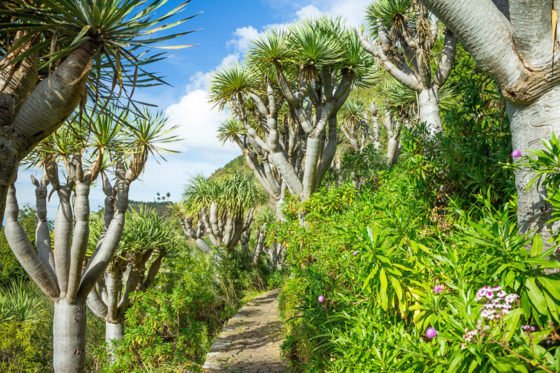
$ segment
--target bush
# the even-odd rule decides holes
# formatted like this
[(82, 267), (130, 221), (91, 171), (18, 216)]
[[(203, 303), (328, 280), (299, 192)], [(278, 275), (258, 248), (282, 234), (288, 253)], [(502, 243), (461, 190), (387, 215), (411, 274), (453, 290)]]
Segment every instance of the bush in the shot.
[(52, 308), (50, 304), (34, 286), (21, 281), (16, 281), (9, 286), (0, 290), (0, 372), (21, 372), (23, 367), (28, 372), (43, 372), (52, 370), (52, 353), (51, 332)]
[[(280, 241), (287, 247), (289, 274), (282, 288), (281, 306), (287, 325), (287, 335), (283, 348), (295, 371), (319, 371), (340, 372), (363, 371), (414, 372), (498, 372), (559, 371), (560, 365), (557, 331), (560, 322), (560, 284), (559, 263), (550, 259), (555, 249), (546, 250), (539, 236), (531, 237), (517, 234), (515, 199), (510, 195), (510, 171), (498, 171), (499, 165), (486, 164), (486, 175), (501, 175), (499, 184), (488, 179), (474, 188), (472, 183), (450, 184), (437, 165), (443, 154), (416, 151), (424, 140), (419, 136), (405, 140), (403, 159), (393, 169), (376, 171), (379, 177), (376, 187), (358, 189), (348, 184), (326, 188), (302, 203), (291, 201), (288, 205), (285, 222), (273, 227)], [(433, 187), (439, 184), (446, 188), (443, 194)], [(305, 216), (305, 225), (301, 225), (297, 216)]]
[(133, 295), (132, 305), (126, 315), (124, 340), (116, 347), (117, 360), (112, 366), (108, 366), (105, 350), (99, 346), (95, 353), (98, 364), (106, 371), (123, 372), (121, 371), (142, 372), (148, 370), (199, 371), (214, 338), (220, 331), (224, 322), (236, 313), (239, 308), (244, 291), (255, 288), (255, 284), (266, 280), (254, 280), (260, 276), (244, 267), (248, 265), (237, 252), (230, 254), (219, 252), (216, 257), (202, 255), (197, 252), (192, 256), (188, 253), (179, 254), (163, 268), (154, 286), (145, 292), (138, 292)]

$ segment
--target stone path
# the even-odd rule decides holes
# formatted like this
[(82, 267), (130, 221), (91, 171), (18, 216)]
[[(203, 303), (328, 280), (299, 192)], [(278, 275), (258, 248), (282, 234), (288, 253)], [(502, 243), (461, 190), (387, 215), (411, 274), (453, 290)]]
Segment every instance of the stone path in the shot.
[(246, 304), (234, 317), (229, 320), (218, 338), (213, 344), (203, 367), (203, 372), (211, 373), (215, 372), (264, 373), (279, 373), (285, 371), (285, 366), (280, 357), (280, 346), (283, 340), (281, 323), (278, 311), (278, 289), (261, 295)]

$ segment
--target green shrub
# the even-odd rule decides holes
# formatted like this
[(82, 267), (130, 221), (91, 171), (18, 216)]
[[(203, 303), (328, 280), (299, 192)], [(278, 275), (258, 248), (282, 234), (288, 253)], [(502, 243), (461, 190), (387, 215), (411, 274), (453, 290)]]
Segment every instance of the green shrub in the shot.
[(30, 284), (19, 280), (4, 288), (0, 288), (0, 372), (21, 372), (23, 367), (25, 372), (47, 372), (52, 370), (52, 352), (51, 331), (52, 309), (50, 304), (39, 291)]

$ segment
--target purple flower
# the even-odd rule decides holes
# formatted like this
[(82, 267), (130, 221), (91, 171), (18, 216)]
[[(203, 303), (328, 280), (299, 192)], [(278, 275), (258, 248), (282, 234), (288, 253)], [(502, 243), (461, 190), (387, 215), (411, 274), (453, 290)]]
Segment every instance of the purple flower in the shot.
[(359, 251), (355, 251), (351, 254), (354, 256), (357, 256), (359, 253)]
[(438, 333), (436, 329), (432, 327), (428, 327), (426, 330), (425, 335), (428, 340), (431, 340), (436, 337)]
[(318, 298), (318, 302), (320, 303), (324, 303), (325, 299), (326, 298), (322, 295), (321, 294)]
[(444, 285), (437, 285), (433, 288), (433, 292), (436, 294), (437, 294), (441, 293), (445, 288)]
[(512, 158), (516, 159), (521, 157), (522, 155), (522, 154), (521, 150), (517, 149), (515, 149), (511, 154)]

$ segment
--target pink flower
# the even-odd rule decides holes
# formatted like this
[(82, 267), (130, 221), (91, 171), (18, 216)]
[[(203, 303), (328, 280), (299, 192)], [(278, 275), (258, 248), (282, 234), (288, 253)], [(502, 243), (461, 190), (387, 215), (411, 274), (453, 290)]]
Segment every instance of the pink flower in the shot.
[(357, 256), (359, 253), (359, 251), (355, 251), (351, 254), (354, 256)]
[(432, 327), (428, 327), (426, 330), (425, 335), (428, 340), (430, 340), (434, 339), (437, 335), (438, 333), (436, 329)]
[(522, 155), (522, 154), (521, 150), (517, 149), (515, 149), (511, 154), (512, 158), (516, 159), (521, 157)]
[(324, 304), (325, 299), (326, 298), (322, 295), (321, 294), (318, 298), (318, 302), (322, 304), (323, 302)]
[(437, 285), (433, 288), (433, 292), (436, 294), (438, 294), (442, 292), (445, 288), (445, 286), (443, 285)]

